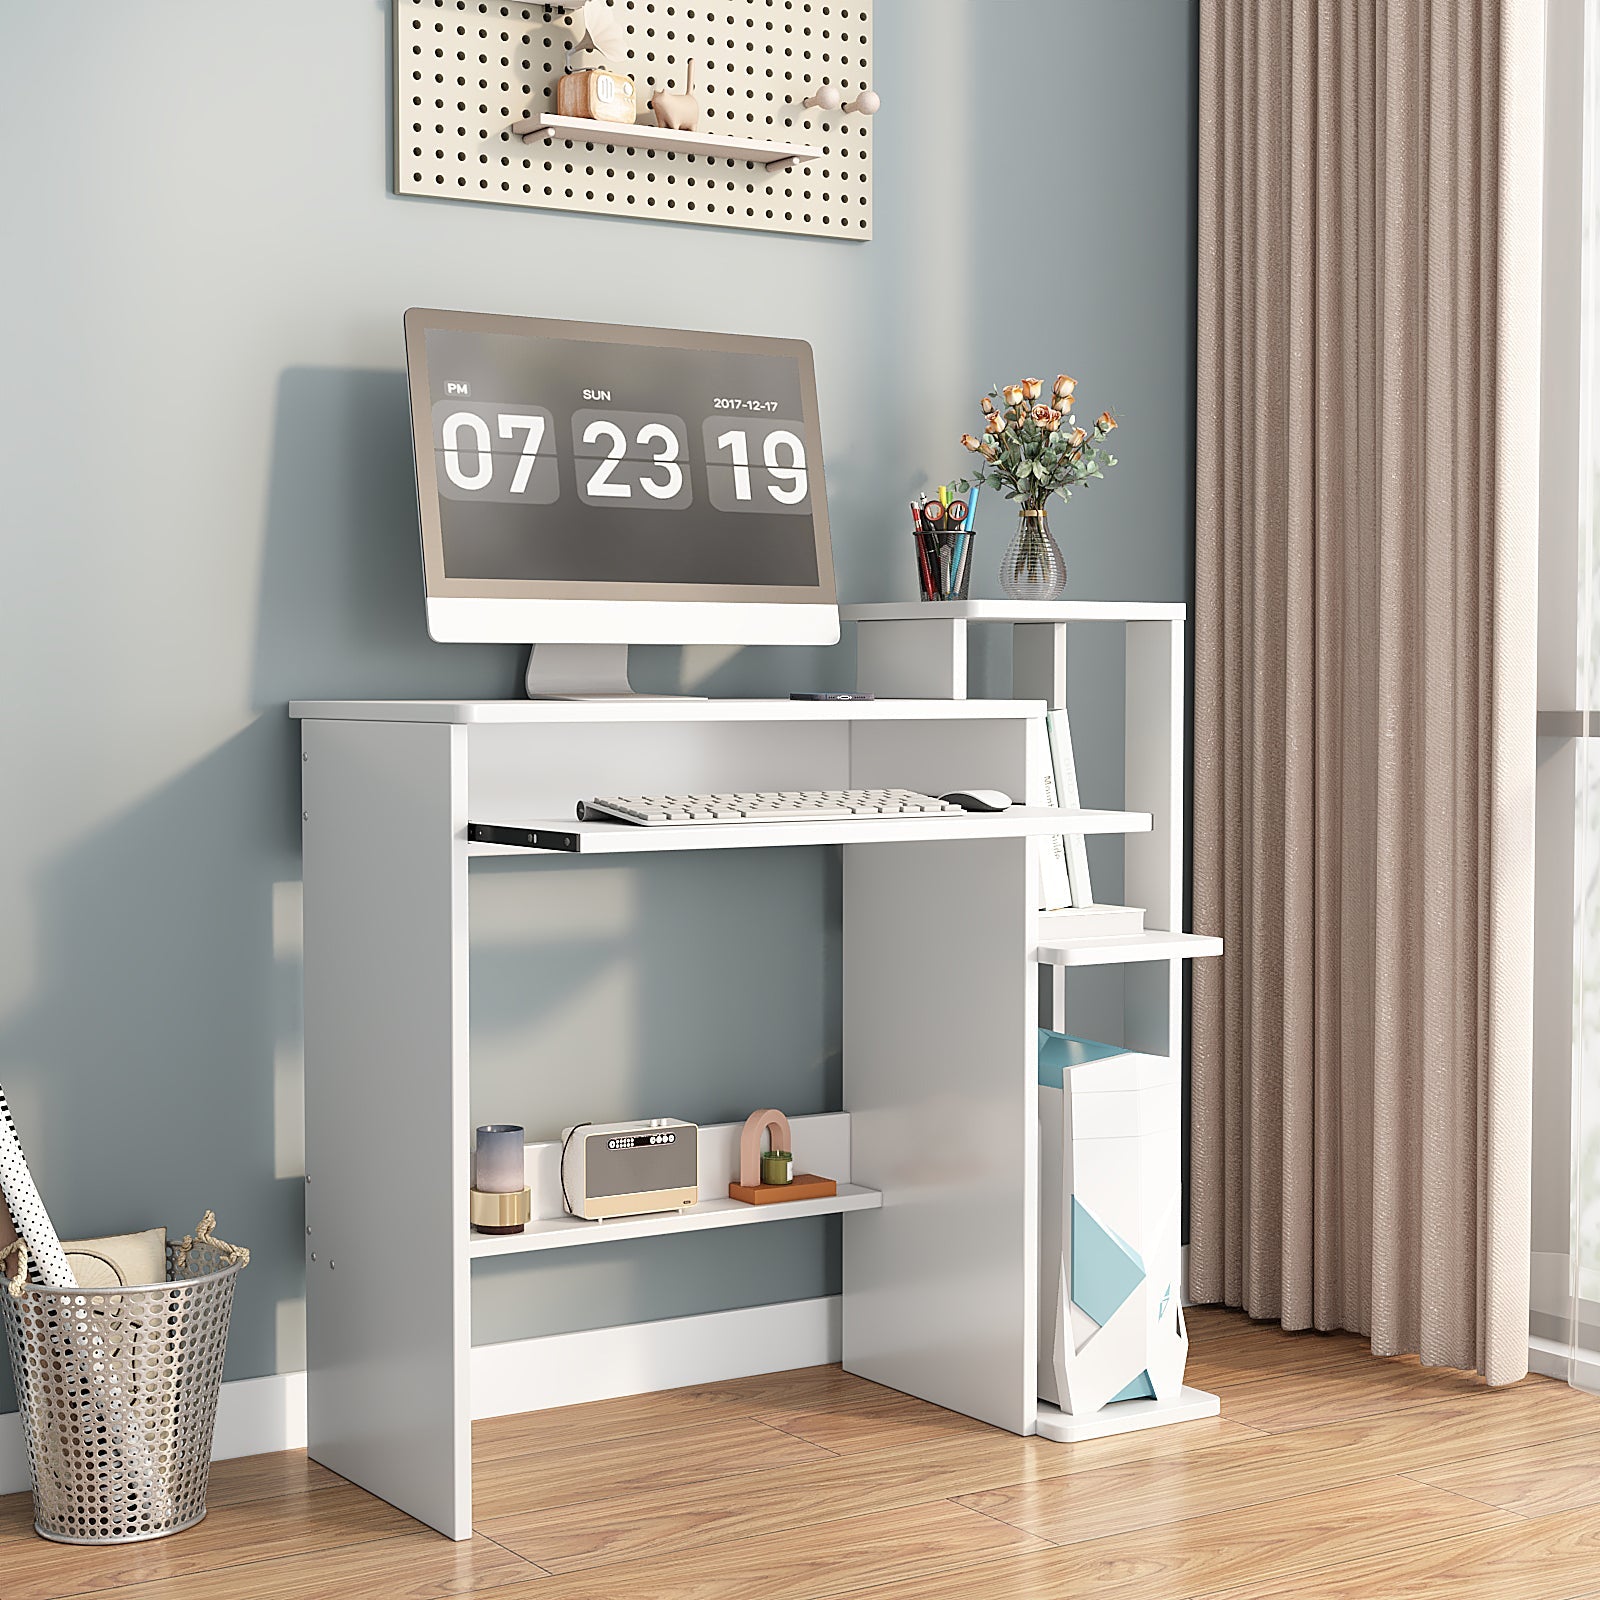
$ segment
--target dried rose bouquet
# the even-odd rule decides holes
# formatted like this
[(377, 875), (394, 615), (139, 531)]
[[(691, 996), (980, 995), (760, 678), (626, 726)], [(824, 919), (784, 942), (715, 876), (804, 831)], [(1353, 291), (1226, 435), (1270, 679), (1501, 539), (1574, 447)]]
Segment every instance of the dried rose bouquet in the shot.
[(1010, 499), (1022, 501), (1024, 509), (1039, 509), (1052, 493), (1069, 499), (1073, 486), (1087, 479), (1103, 477), (1104, 469), (1116, 465), (1116, 458), (1101, 443), (1118, 424), (1109, 410), (1101, 413), (1089, 431), (1077, 425), (1072, 410), (1076, 381), (1063, 374), (1056, 379), (1050, 400), (1043, 400), (1043, 379), (1030, 379), (992, 389), (980, 402), (986, 421), (982, 435), (964, 434), (960, 442), (985, 463), (954, 487), (964, 492), (975, 482), (997, 489)]

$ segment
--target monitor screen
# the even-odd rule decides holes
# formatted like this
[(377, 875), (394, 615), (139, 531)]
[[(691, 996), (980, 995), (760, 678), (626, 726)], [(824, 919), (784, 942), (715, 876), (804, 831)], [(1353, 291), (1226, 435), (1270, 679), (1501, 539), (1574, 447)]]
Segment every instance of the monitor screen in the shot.
[(803, 341), (680, 332), (491, 315), (412, 310), (405, 322), (428, 599), (835, 604), (811, 348)]

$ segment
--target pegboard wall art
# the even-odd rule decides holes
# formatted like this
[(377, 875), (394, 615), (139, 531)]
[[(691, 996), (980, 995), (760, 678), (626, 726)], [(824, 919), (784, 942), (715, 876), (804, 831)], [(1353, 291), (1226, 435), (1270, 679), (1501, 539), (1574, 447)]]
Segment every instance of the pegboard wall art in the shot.
[[(644, 216), (710, 225), (863, 240), (872, 234), (872, 0), (588, 0), (618, 42), (605, 64), (637, 84), (638, 123), (633, 126), (558, 117), (556, 84), (566, 69), (575, 34), (567, 6), (497, 4), (488, 0), (395, 0), (396, 100), (396, 190), (401, 194), (615, 215)], [(699, 125), (689, 133), (655, 126), (648, 105), (654, 90), (683, 90), (693, 61)]]

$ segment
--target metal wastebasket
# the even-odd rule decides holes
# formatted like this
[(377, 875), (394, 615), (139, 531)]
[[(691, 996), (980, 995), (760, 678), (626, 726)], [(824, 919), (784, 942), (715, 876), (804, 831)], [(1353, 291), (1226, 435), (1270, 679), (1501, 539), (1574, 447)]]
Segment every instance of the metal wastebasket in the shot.
[(81, 1545), (132, 1543), (176, 1533), (203, 1519), (212, 1439), (236, 1275), (249, 1261), (249, 1252), (213, 1237), (214, 1216), (208, 1211), (195, 1234), (167, 1245), (167, 1283), (158, 1285), (60, 1290), (26, 1282), (26, 1252), (19, 1249), (19, 1269), (0, 1299), (27, 1443), (32, 1480), (36, 1530), (48, 1540)]

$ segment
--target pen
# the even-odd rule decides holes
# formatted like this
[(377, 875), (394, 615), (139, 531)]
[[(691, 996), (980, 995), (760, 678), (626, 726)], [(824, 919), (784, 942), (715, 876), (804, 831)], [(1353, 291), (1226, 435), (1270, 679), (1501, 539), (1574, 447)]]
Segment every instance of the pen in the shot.
[(937, 599), (937, 591), (929, 551), (929, 542), (921, 506), (916, 500), (911, 500), (910, 506), (920, 582), (925, 599)]
[(968, 495), (966, 519), (964, 525), (956, 583), (957, 592), (964, 595), (968, 586), (972, 546), (980, 484), (974, 484)]

